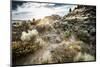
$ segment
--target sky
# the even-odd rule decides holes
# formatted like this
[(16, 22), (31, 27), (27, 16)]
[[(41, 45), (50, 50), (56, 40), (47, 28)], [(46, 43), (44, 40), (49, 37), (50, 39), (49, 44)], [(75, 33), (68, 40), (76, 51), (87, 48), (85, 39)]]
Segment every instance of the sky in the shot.
[(58, 15), (63, 16), (67, 14), (70, 8), (72, 9), (77, 6), (75, 5), (71, 5), (59, 3), (47, 3), (35, 2), (29, 1), (31, 2), (27, 1), (28, 2), (24, 1), (13, 1), (12, 4), (12, 20), (32, 20), (32, 18), (38, 19), (42, 18), (46, 16), (49, 16), (54, 14)]
[(15, 1), (36, 1), (47, 2), (64, 2), (62, 3), (72, 1), (74, 2), (76, 0), (12, 0)]

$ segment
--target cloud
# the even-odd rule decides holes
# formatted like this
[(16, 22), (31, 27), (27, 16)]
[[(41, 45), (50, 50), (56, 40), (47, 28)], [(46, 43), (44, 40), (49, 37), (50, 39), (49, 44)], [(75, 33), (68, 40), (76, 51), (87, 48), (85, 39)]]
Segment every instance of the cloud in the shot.
[(12, 10), (12, 20), (26, 20), (30, 19), (31, 20), (33, 18), (40, 19), (38, 18), (43, 18), (44, 16), (48, 16), (53, 14), (57, 14), (61, 16), (62, 16), (67, 13), (69, 8), (72, 8), (76, 6), (74, 5), (65, 5), (59, 4), (45, 3), (40, 3), (27, 2), (25, 3), (21, 4), (23, 5), (17, 5), (17, 8), (14, 10)]

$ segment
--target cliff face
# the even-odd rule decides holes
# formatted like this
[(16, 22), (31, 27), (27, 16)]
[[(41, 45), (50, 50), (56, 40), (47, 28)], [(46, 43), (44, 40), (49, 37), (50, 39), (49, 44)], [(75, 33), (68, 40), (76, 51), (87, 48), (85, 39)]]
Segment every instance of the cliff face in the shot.
[(90, 17), (95, 18), (96, 16), (96, 7), (94, 6), (88, 6), (84, 5), (86, 6), (82, 5), (77, 5), (79, 6), (75, 7), (76, 8), (72, 11), (68, 13), (69, 14), (64, 16), (64, 17), (66, 20), (71, 19), (81, 19), (79, 20), (90, 18)]

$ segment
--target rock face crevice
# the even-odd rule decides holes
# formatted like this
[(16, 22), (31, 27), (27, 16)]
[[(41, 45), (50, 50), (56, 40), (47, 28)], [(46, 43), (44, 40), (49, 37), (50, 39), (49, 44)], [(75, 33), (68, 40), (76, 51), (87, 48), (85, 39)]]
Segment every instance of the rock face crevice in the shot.
[[(78, 6), (73, 9), (73, 10), (70, 9), (69, 13), (61, 17), (58, 15), (47, 16), (42, 19), (35, 20), (34, 17), (32, 21), (22, 21), (22, 23), (17, 22), (12, 24), (12, 45), (13, 63), (15, 65), (19, 65), (36, 64), (40, 64), (57, 63), (70, 62), (87, 61), (95, 61), (96, 55), (96, 7), (94, 6), (76, 5)], [(31, 39), (26, 42), (27, 41), (22, 41), (22, 39), (20, 39), (22, 35), (22, 32), (30, 34), (30, 38)], [(33, 34), (28, 32), (34, 30), (39, 34), (33, 36), (32, 38)], [(24, 36), (23, 36), (25, 40), (26, 37), (26, 40), (29, 38)], [(35, 35), (35, 32), (34, 33)]]

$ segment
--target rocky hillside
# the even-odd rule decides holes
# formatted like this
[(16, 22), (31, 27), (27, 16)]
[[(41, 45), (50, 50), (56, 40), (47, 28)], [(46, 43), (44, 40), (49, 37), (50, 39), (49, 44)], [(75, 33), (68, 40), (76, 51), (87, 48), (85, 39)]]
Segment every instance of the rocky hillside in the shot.
[(96, 8), (97, 7), (93, 6), (92, 7), (88, 5), (89, 6), (84, 5), (86, 6), (82, 5), (79, 5), (76, 7), (75, 8), (72, 12), (71, 10), (72, 9), (70, 9), (68, 14), (64, 16), (64, 19), (68, 19), (66, 20), (71, 19), (75, 19), (82, 20), (90, 18), (96, 18)]
[(90, 49), (94, 51), (91, 51), (95, 53), (93, 53), (95, 56), (96, 42), (96, 7), (95, 6), (91, 6), (77, 5), (79, 6), (75, 7), (75, 9), (67, 14), (67, 15), (64, 16), (62, 21), (64, 21), (64, 23), (65, 23), (63, 27), (64, 27), (64, 30), (70, 31), (70, 32), (75, 34), (77, 38), (88, 44), (90, 45), (88, 46), (92, 46), (92, 49)]

